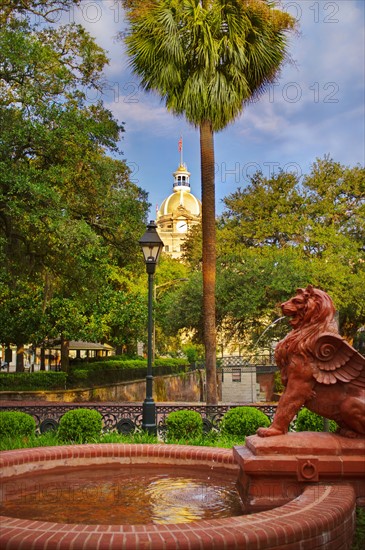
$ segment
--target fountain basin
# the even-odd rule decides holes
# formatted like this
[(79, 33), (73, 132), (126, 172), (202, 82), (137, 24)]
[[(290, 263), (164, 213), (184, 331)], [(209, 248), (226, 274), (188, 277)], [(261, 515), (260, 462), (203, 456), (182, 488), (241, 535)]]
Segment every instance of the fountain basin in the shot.
[[(300, 548), (304, 550), (316, 548), (341, 549), (350, 549), (354, 520), (355, 493), (353, 487), (346, 484), (338, 485), (315, 484), (304, 488), (303, 493), (288, 503), (275, 509), (250, 515), (163, 525), (148, 524), (144, 525), (88, 525), (75, 523), (69, 524), (1, 517), (0, 545), (3, 550), (104, 550), (140, 549), (149, 550), (192, 550), (269, 549), (274, 550)], [(54, 468), (84, 467), (117, 464), (139, 464), (181, 466), (208, 472), (212, 467), (219, 472), (238, 475), (239, 468), (234, 459), (232, 451), (227, 449), (173, 445), (137, 445), (99, 444), (26, 449), (2, 452), (0, 459), (2, 482), (16, 482), (18, 476), (30, 472), (50, 471)]]

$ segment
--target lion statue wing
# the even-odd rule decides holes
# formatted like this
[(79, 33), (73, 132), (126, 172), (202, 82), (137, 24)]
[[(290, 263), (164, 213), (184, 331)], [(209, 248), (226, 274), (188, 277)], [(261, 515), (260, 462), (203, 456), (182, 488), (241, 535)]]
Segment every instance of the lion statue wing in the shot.
[(331, 333), (323, 333), (316, 341), (313, 352), (315, 359), (314, 370), (313, 375), (317, 382), (328, 385), (333, 384), (339, 381), (352, 384), (365, 389), (365, 358), (341, 337)]

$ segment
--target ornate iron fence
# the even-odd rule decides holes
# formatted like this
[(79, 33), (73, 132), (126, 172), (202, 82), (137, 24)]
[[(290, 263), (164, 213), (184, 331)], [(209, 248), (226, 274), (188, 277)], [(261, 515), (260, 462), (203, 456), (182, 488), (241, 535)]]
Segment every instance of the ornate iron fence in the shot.
[[(34, 417), (39, 432), (43, 433), (51, 429), (56, 429), (60, 419), (67, 411), (80, 408), (94, 409), (101, 413), (103, 420), (103, 430), (108, 431), (114, 430), (124, 434), (129, 434), (142, 428), (142, 403), (93, 403), (89, 402), (81, 403), (23, 403), (21, 404), (12, 403), (0, 404), (0, 411), (9, 411), (14, 410), (27, 413)], [(210, 405), (190, 403), (178, 404), (156, 403), (156, 422), (159, 434), (163, 435), (166, 429), (166, 418), (171, 412), (181, 410), (191, 410), (196, 411), (202, 416), (204, 431), (217, 430), (224, 413), (233, 407), (242, 406), (251, 406), (263, 412), (272, 420), (276, 410), (276, 405), (270, 404), (256, 404), (232, 403), (221, 405)]]
[(240, 366), (245, 367), (264, 366), (271, 367), (275, 368), (275, 363), (274, 359), (272, 355), (264, 354), (254, 354), (250, 356), (224, 356), (218, 359), (219, 364), (221, 367), (225, 367)]

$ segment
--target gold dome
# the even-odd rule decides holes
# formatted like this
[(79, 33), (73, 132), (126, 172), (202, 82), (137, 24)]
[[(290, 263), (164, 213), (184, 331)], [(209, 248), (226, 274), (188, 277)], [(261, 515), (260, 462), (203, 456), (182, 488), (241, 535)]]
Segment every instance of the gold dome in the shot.
[(178, 168), (173, 174), (174, 180), (173, 193), (163, 201), (158, 211), (157, 216), (158, 219), (163, 216), (169, 216), (178, 211), (183, 209), (193, 216), (201, 216), (201, 203), (195, 196), (191, 194), (189, 178), (190, 178), (190, 173), (187, 169), (186, 165), (181, 162)]
[(163, 201), (158, 211), (158, 218), (172, 214), (182, 207), (187, 211), (194, 216), (201, 216), (201, 204), (199, 200), (193, 195), (191, 193), (189, 187), (188, 189), (184, 189), (176, 190), (168, 197)]

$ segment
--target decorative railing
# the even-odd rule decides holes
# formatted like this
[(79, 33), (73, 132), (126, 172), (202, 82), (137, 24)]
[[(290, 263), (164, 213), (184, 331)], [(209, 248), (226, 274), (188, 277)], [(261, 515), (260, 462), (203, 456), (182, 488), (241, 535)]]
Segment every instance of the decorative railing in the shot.
[[(101, 413), (103, 420), (103, 427), (105, 431), (117, 430), (119, 433), (128, 434), (141, 429), (142, 425), (142, 403), (63, 403), (38, 403), (18, 404), (14, 403), (0, 404), (0, 411), (16, 410), (27, 413), (34, 417), (37, 425), (37, 430), (41, 433), (57, 428), (60, 418), (69, 410), (81, 408), (94, 409)], [(191, 410), (196, 411), (202, 416), (204, 432), (208, 432), (213, 429), (219, 429), (220, 422), (225, 412), (234, 407), (246, 405), (251, 406), (263, 412), (272, 420), (276, 409), (276, 405), (270, 404), (255, 404), (235, 403), (215, 405), (208, 405), (196, 403), (167, 404), (163, 403), (156, 403), (156, 422), (159, 434), (162, 435), (166, 429), (166, 418), (171, 412), (181, 410)]]
[(251, 356), (224, 356), (218, 359), (219, 365), (224, 368), (225, 367), (240, 366), (244, 367), (265, 366), (269, 366), (276, 369), (275, 362), (273, 356), (266, 354), (254, 354)]

